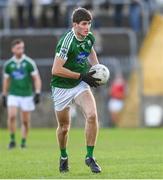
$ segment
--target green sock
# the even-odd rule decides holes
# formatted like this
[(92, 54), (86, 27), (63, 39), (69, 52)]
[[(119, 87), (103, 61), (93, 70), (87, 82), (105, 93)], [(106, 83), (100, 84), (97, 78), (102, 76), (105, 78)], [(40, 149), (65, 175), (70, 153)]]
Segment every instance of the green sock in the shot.
[(87, 153), (86, 157), (93, 157), (93, 154), (94, 146), (87, 146)]
[(10, 136), (11, 141), (14, 142), (15, 142), (15, 134), (13, 133), (11, 133)]
[(26, 142), (26, 139), (24, 138), (22, 138), (21, 143), (23, 146)]
[(66, 148), (62, 148), (64, 149), (60, 149), (61, 153), (61, 157), (67, 157), (68, 155), (66, 151)]

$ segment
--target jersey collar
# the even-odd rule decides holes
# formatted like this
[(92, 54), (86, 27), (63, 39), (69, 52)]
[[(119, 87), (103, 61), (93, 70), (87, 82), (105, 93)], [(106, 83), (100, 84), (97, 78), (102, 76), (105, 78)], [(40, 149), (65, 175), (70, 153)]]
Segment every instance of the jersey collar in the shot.
[(75, 33), (74, 28), (72, 28), (72, 30), (76, 39), (79, 41), (83, 41), (86, 37), (83, 39), (82, 40), (77, 37)]
[(17, 59), (14, 55), (13, 58), (14, 62), (19, 63), (20, 63), (24, 60), (25, 56), (25, 55), (24, 53), (20, 59)]

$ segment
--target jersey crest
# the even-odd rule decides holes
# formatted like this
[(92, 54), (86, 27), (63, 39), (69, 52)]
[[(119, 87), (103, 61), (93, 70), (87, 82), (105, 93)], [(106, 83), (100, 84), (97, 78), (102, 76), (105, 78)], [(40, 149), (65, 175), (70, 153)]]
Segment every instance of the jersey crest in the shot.
[(87, 60), (88, 55), (89, 57), (89, 53), (87, 52), (80, 52), (77, 57), (76, 59), (77, 63), (82, 64), (86, 62)]

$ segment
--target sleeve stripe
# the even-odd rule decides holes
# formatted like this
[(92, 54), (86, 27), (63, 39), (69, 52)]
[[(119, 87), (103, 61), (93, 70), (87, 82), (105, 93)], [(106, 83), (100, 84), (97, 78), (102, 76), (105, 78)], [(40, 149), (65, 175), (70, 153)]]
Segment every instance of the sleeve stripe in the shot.
[(73, 32), (72, 31), (70, 32), (66, 35), (62, 44), (62, 47), (67, 47), (73, 35)]
[(67, 48), (67, 53), (68, 51), (70, 46), (73, 39), (73, 35), (74, 36), (72, 31), (68, 33), (65, 37), (59, 52), (60, 57), (64, 59), (65, 59), (65, 58), (67, 54), (66, 52), (66, 54), (62, 54), (61, 51), (62, 48)]
[(67, 42), (64, 43), (66, 43), (65, 46), (65, 47), (69, 47), (70, 44), (72, 39), (73, 39), (73, 34), (69, 35), (69, 40), (68, 38)]
[(38, 71), (36, 70), (32, 72), (31, 73), (32, 77), (33, 76), (38, 74)]
[(9, 74), (5, 73), (3, 75), (4, 78), (8, 78), (9, 76)]
[(10, 59), (6, 62), (5, 63), (3, 66), (3, 71), (2, 72), (5, 78), (6, 77), (11, 75), (7, 72), (7, 68), (9, 64), (13, 62), (13, 59), (12, 58)]
[[(71, 38), (70, 43), (68, 45), (68, 49), (69, 49), (71, 44), (73, 40), (73, 38)], [(67, 52), (64, 56), (64, 60), (66, 58)]]
[(36, 64), (33, 60), (26, 56), (26, 60), (33, 66), (34, 71), (37, 71), (38, 70)]

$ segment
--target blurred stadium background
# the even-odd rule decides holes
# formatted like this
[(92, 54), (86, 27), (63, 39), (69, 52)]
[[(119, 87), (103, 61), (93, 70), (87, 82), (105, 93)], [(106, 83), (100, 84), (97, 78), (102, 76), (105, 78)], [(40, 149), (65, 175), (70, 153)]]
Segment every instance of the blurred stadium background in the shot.
[[(21, 38), (25, 41), (26, 47), (26, 54), (35, 60), (39, 69), (43, 83), (42, 96), (42, 102), (38, 105), (36, 110), (32, 115), (31, 127), (51, 127), (56, 126), (56, 123), (53, 111), (50, 88), (51, 68), (53, 61), (56, 43), (62, 33), (66, 31), (70, 26), (70, 17), (72, 10), (76, 7), (81, 6), (87, 8), (92, 12), (94, 17), (93, 26), (93, 30), (96, 37), (96, 43), (95, 48), (99, 58), (100, 63), (104, 64), (109, 68), (111, 75), (109, 83), (94, 90), (95, 97), (96, 97), (100, 123), (101, 127), (111, 127), (112, 123), (108, 112), (107, 105), (109, 99), (108, 94), (108, 90), (116, 74), (121, 72), (127, 83), (127, 94), (124, 100), (124, 107), (120, 116), (119, 127), (139, 127), (150, 126), (155, 127), (163, 125), (163, 81), (162, 64), (163, 53), (162, 49), (163, 43), (163, 19), (162, 15), (163, 7), (163, 0), (73, 0), (0, 0), (0, 73), (2, 74), (2, 68), (4, 61), (11, 57), (10, 46), (11, 41), (16, 38)], [(73, 118), (72, 123), (72, 127), (83, 127), (84, 122), (79, 111), (73, 108), (72, 113)], [(6, 111), (0, 104), (0, 127), (6, 127)], [(0, 93), (2, 89), (2, 75), (0, 77)]]

